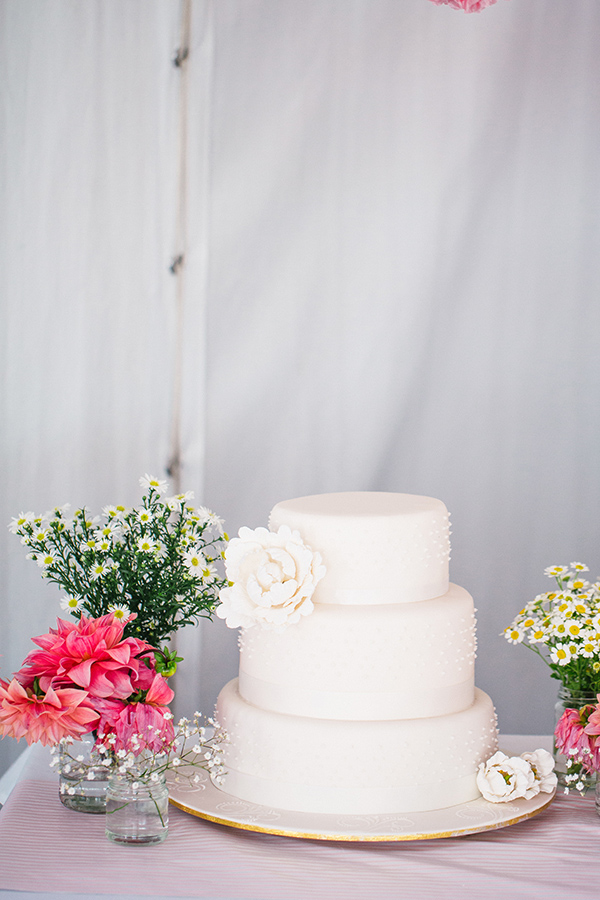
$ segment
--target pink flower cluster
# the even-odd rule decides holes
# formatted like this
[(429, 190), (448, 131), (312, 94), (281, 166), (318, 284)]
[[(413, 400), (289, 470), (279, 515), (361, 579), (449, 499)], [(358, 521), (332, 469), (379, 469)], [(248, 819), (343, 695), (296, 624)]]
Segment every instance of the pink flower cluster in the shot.
[(588, 772), (600, 771), (600, 744), (598, 740), (600, 733), (600, 693), (597, 706), (590, 704), (578, 709), (565, 709), (555, 729), (555, 741), (557, 749), (564, 755), (571, 758), (578, 763)]
[(438, 5), (448, 5), (455, 9), (462, 9), (467, 13), (478, 12), (487, 7), (494, 4), (497, 0), (431, 0)]
[(63, 737), (77, 737), (94, 730), (99, 742), (110, 744), (115, 750), (132, 748), (131, 742), (133, 735), (142, 735), (135, 743), (139, 751), (146, 747), (159, 753), (174, 737), (168, 705), (174, 697), (164, 677), (156, 672), (153, 648), (146, 641), (123, 637), (125, 625), (135, 617), (120, 620), (110, 613), (97, 619), (83, 617), (76, 623), (57, 620), (57, 628), (32, 640), (40, 647), (29, 654), (10, 682), (0, 680), (0, 736), (25, 737), (28, 743), (56, 744)]

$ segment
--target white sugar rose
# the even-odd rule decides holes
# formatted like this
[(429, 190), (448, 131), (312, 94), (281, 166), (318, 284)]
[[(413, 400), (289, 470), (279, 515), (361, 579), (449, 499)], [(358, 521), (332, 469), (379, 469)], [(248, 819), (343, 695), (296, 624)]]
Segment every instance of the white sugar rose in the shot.
[(551, 793), (557, 787), (557, 775), (553, 772), (555, 763), (553, 756), (543, 748), (538, 750), (521, 754), (521, 758), (529, 763), (533, 771), (536, 781), (539, 785), (540, 792)]
[(302, 540), (298, 533), (283, 524), (275, 534), (262, 527), (253, 530), (242, 526), (238, 537), (230, 540), (225, 555), (226, 576), (232, 584), (220, 592), (221, 605), (216, 610), (217, 616), (226, 620), (227, 626), (248, 628), (258, 624), (264, 627), (280, 630), (299, 621), (301, 617), (310, 614), (314, 608), (311, 598), (317, 584), (325, 573), (320, 554), (312, 551)]
[(487, 762), (480, 764), (477, 776), (477, 786), (485, 799), (492, 802), (505, 802), (520, 798), (530, 799), (540, 792), (540, 787), (530, 763), (520, 757), (510, 757), (498, 750)]

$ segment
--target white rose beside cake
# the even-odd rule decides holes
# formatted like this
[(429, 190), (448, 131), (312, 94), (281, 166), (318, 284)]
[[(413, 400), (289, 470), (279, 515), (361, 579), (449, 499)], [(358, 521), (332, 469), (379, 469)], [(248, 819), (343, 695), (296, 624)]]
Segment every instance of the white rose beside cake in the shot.
[(340, 493), (305, 497), (276, 504), (270, 516), (270, 530), (244, 528), (229, 544), (225, 558), (230, 586), (223, 591), (217, 613), (231, 627), (242, 627), (239, 677), (225, 686), (218, 697), (216, 717), (230, 739), (225, 749), (223, 790), (230, 795), (265, 806), (311, 813), (374, 814), (426, 811), (462, 804), (481, 796), (476, 777), (497, 749), (496, 717), (490, 697), (474, 687), (475, 623), (472, 597), (462, 588), (449, 584), (449, 521), (443, 502), (427, 497), (388, 493)]

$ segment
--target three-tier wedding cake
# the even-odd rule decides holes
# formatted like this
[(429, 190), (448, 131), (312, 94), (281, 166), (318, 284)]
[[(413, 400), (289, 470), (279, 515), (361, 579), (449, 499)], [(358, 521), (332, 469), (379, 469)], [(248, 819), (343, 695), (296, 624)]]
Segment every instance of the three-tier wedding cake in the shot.
[(476, 781), (478, 766), (491, 756), (497, 747), (496, 717), (490, 697), (474, 687), (475, 627), (473, 600), (465, 589), (449, 583), (449, 526), (447, 509), (440, 500), (407, 494), (358, 492), (308, 496), (276, 504), (270, 515), (270, 530), (243, 528), (227, 547), (226, 564), (231, 586), (222, 592), (218, 614), (232, 627), (242, 626), (239, 677), (225, 685), (218, 698), (216, 716), (230, 738), (225, 750), (223, 791), (245, 800), (282, 809), (322, 813), (371, 814), (423, 811), (461, 804), (479, 797)]

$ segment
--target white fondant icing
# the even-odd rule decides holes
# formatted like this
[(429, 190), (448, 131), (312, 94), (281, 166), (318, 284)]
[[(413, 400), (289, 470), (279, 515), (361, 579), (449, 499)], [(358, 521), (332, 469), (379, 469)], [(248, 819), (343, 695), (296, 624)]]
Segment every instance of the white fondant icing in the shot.
[(284, 524), (298, 531), (309, 546), (319, 552), (327, 573), (317, 586), (312, 599), (314, 603), (350, 604), (408, 603), (440, 596), (448, 590), (449, 576), (449, 520), (445, 505), (439, 500), (407, 494), (356, 492), (308, 496), (280, 503), (273, 508), (269, 521), (272, 531)]
[(224, 790), (251, 802), (300, 811), (363, 814), (434, 809), (466, 802), (477, 797), (476, 776), (478, 765), (493, 753), (496, 745), (495, 715), (490, 697), (477, 690), (475, 701), (466, 710), (450, 715), (420, 719), (363, 722), (319, 719), (275, 713), (252, 706), (239, 695), (236, 678), (224, 688), (219, 697), (217, 715), (219, 722), (228, 731), (231, 740), (227, 750)]
[(475, 640), (475, 624), (472, 598), (463, 588), (453, 584), (443, 597), (407, 604), (339, 607), (320, 603), (310, 616), (280, 634), (252, 628), (243, 634), (240, 658), (240, 693), (248, 702), (273, 711), (324, 718), (377, 719), (425, 717), (463, 709), (472, 702)]
[(225, 747), (225, 791), (249, 802), (305, 812), (376, 814), (422, 811), (465, 803), (477, 797), (476, 779), (477, 767), (495, 751), (497, 742), (495, 715), (489, 696), (474, 689), (475, 623), (472, 597), (463, 589), (448, 583), (449, 538), (448, 515), (444, 504), (431, 498), (379, 493), (344, 493), (301, 498), (279, 504), (271, 511), (270, 528), (290, 527), (322, 558), (326, 571), (313, 596), (314, 612), (280, 633), (251, 628), (241, 636), (240, 680), (228, 683), (218, 697), (217, 718), (232, 739)]

